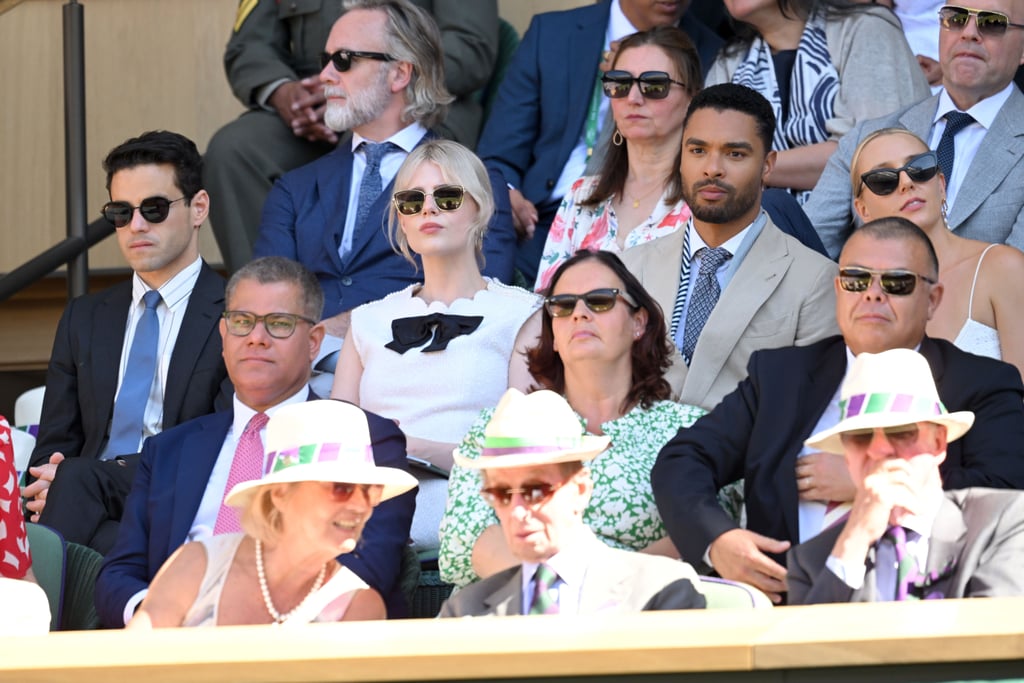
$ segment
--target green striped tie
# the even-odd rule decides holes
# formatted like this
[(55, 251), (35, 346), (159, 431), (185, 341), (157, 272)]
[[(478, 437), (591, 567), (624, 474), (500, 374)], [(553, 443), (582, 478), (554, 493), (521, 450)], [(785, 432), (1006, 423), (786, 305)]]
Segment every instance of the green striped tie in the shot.
[(533, 597), (528, 614), (532, 615), (545, 614), (559, 614), (557, 597), (552, 590), (558, 578), (557, 573), (547, 565), (541, 563), (533, 576), (534, 588)]

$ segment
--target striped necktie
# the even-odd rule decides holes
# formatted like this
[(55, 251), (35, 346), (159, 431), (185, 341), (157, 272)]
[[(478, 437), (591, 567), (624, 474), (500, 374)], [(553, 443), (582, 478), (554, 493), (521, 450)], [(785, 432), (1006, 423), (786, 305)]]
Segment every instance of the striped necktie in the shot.
[(559, 577), (555, 571), (547, 565), (540, 564), (533, 577), (534, 587), (533, 597), (528, 614), (532, 615), (545, 614), (559, 614), (559, 608), (557, 594), (553, 589)]

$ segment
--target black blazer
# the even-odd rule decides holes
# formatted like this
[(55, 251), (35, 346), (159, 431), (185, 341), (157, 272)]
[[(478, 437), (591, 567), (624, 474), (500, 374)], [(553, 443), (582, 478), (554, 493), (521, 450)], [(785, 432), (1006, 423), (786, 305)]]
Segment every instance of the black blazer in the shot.
[[(131, 299), (132, 284), (131, 279), (101, 292), (76, 298), (68, 304), (58, 325), (47, 373), (46, 387), (37, 442), (30, 461), (31, 466), (45, 464), (53, 452), (58, 451), (69, 457), (98, 458), (108, 441), (124, 336)], [(230, 398), (231, 393), (222, 357), (222, 343), (218, 328), (220, 316), (224, 309), (224, 279), (203, 262), (188, 304), (171, 358), (165, 390), (163, 428), (167, 429), (187, 420), (213, 412), (218, 394), (223, 391), (224, 398)]]
[[(735, 480), (744, 479), (748, 530), (795, 544), (799, 543), (798, 500), (795, 472), (796, 458), (838, 388), (846, 371), (846, 349), (843, 337), (835, 336), (807, 346), (755, 351), (748, 364), (748, 376), (722, 402), (688, 429), (683, 429), (661, 450), (651, 474), (655, 499), (669, 534), (684, 559), (696, 566), (713, 540), (737, 526), (716, 501), (716, 491)], [(949, 444), (941, 472), (946, 490), (978, 486), (994, 488), (1024, 488), (1024, 459), (1020, 455), (1020, 444), (1024, 443), (1024, 390), (1019, 373), (1006, 363), (964, 352), (944, 340), (925, 338), (919, 347), (932, 369), (941, 399), (949, 411), (970, 410), (976, 412), (974, 427), (962, 438)], [(773, 556), (784, 565), (784, 556)]]

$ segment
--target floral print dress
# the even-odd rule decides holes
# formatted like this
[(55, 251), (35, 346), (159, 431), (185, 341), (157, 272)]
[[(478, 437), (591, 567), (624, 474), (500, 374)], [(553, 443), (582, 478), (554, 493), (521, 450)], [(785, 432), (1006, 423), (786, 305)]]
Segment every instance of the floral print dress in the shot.
[[(612, 547), (629, 550), (639, 550), (668, 535), (654, 501), (649, 475), (659, 451), (681, 428), (688, 427), (706, 412), (699, 407), (661, 400), (647, 409), (637, 406), (624, 416), (602, 425), (602, 431), (611, 438), (611, 446), (589, 464), (594, 484), (592, 496), (583, 521), (604, 542)], [(476, 540), (487, 527), (498, 524), (498, 517), (480, 496), (481, 479), (479, 471), (455, 466), (450, 474), (447, 505), (440, 529), (439, 567), (442, 579), (461, 587), (479, 579), (471, 565), (471, 553)], [(485, 427), (494, 412), (494, 408), (483, 411), (461, 444), (461, 452), (469, 457), (477, 457), (482, 449)]]
[[(540, 292), (547, 287), (556, 269), (579, 249), (610, 251), (616, 253), (622, 253), (617, 241), (618, 223), (610, 198), (595, 206), (585, 206), (581, 203), (591, 195), (598, 182), (598, 176), (584, 176), (575, 182), (570, 191), (564, 198), (551, 226), (541, 259), (535, 290)], [(689, 207), (681, 199), (673, 205), (666, 205), (664, 194), (653, 212), (646, 220), (632, 230), (626, 237), (625, 249), (671, 234), (686, 224), (691, 214)]]

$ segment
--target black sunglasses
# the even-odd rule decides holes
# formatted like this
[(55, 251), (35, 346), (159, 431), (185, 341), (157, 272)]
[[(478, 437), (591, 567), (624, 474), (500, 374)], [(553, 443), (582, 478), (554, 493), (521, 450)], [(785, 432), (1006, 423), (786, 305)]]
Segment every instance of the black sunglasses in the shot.
[(265, 315), (258, 315), (245, 311), (225, 311), (222, 316), (226, 323), (227, 331), (234, 336), (244, 337), (249, 335), (255, 328), (256, 324), (261, 321), (270, 336), (279, 339), (289, 338), (294, 332), (299, 321), (306, 322), (313, 326), (317, 322), (303, 316), (287, 313), (269, 313)]
[(899, 176), (901, 172), (905, 172), (910, 180), (916, 183), (926, 182), (935, 177), (939, 169), (936, 152), (928, 151), (912, 158), (903, 166), (896, 168), (877, 168), (860, 175), (861, 183), (878, 196), (886, 196), (897, 190), (900, 182)]
[(628, 305), (635, 309), (639, 306), (627, 292), (623, 292), (616, 288), (602, 288), (593, 290), (583, 294), (562, 294), (550, 296), (545, 299), (545, 307), (552, 318), (566, 317), (572, 315), (576, 307), (578, 301), (582, 299), (589, 310), (596, 313), (601, 313), (611, 310), (615, 305), (617, 298), (621, 297)]
[(383, 489), (383, 485), (371, 484), (360, 484), (340, 482), (333, 482), (332, 487), (331, 494), (334, 501), (340, 503), (344, 503), (350, 500), (353, 496), (356, 490), (361, 490), (367, 502), (371, 507), (375, 507), (381, 500)]
[(102, 216), (117, 228), (122, 228), (130, 223), (135, 210), (138, 209), (143, 219), (152, 224), (162, 223), (168, 217), (171, 204), (186, 198), (184, 197), (172, 200), (159, 196), (154, 196), (143, 199), (139, 206), (134, 206), (124, 201), (112, 201), (105, 204), (101, 210)]
[(638, 85), (640, 93), (646, 99), (663, 99), (668, 96), (671, 85), (675, 84), (685, 87), (684, 83), (672, 79), (668, 73), (661, 71), (646, 71), (635, 77), (627, 71), (621, 70), (613, 70), (605, 73), (601, 79), (603, 91), (610, 98), (623, 98), (628, 96), (634, 82)]
[(351, 68), (353, 59), (369, 59), (387, 62), (394, 61), (394, 57), (385, 53), (347, 50), (342, 49), (331, 53), (323, 52), (320, 56), (321, 69), (324, 69), (330, 62), (338, 72), (346, 72)]
[(570, 480), (567, 479), (555, 484), (543, 483), (528, 483), (519, 488), (497, 487), (486, 487), (481, 489), (481, 495), (488, 504), (493, 507), (504, 507), (510, 505), (515, 494), (521, 494), (527, 507), (535, 507), (550, 498), (555, 492), (566, 484)]
[(437, 208), (442, 211), (456, 211), (463, 205), (465, 192), (463, 186), (453, 185), (442, 185), (434, 188), (433, 193), (427, 193), (421, 190), (408, 190), (398, 191), (393, 194), (393, 202), (396, 209), (402, 215), (414, 215), (421, 212), (428, 196), (432, 197)]
[(980, 10), (964, 7), (951, 5), (947, 5), (940, 8), (938, 12), (942, 28), (953, 31), (961, 31), (966, 27), (971, 16), (974, 16), (979, 34), (990, 36), (1000, 36), (1004, 34), (1008, 27), (1024, 28), (1024, 24), (1020, 24), (1011, 22), (1008, 15), (998, 11)]
[(842, 289), (849, 292), (864, 292), (869, 288), (873, 278), (878, 277), (881, 288), (886, 294), (896, 296), (910, 296), (915, 290), (918, 277), (931, 285), (937, 282), (929, 277), (905, 270), (897, 270), (879, 271), (857, 267), (840, 268), (839, 275), (839, 282)]
[[(880, 428), (889, 442), (894, 448), (909, 447), (917, 441), (919, 429), (915, 423), (895, 426)], [(867, 449), (874, 437), (874, 428), (866, 428), (840, 433), (840, 439), (844, 446), (861, 449)]]

